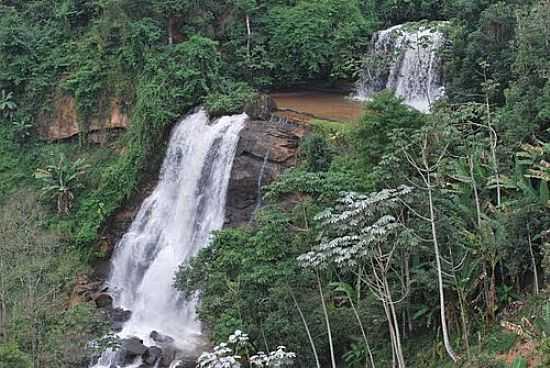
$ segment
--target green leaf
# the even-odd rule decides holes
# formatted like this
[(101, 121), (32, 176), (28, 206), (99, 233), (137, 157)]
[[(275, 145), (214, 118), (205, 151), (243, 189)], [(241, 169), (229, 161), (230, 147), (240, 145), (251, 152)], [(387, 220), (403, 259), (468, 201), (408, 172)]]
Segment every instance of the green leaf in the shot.
[(522, 357), (517, 357), (513, 362), (511, 366), (511, 368), (526, 368), (528, 367), (528, 363), (526, 359)]

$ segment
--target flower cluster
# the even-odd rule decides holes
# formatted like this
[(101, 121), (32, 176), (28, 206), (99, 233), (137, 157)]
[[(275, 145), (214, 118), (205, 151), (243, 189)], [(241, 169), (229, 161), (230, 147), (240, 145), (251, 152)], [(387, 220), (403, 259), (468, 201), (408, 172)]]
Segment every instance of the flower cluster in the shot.
[(286, 352), (286, 347), (282, 346), (278, 346), (276, 351), (267, 353), (259, 352), (247, 359), (248, 355), (248, 351), (252, 348), (248, 335), (237, 329), (233, 334), (229, 336), (228, 341), (215, 346), (213, 352), (205, 352), (201, 354), (197, 361), (197, 368), (239, 368), (243, 367), (264, 368), (282, 368), (292, 366), (297, 355), (292, 352)]
[(287, 367), (293, 365), (296, 354), (292, 352), (286, 352), (286, 347), (282, 346), (278, 346), (276, 351), (271, 352), (267, 354), (263, 352), (259, 352), (255, 355), (250, 358), (250, 363), (251, 367), (260, 368), (268, 367), (273, 368), (280, 368)]

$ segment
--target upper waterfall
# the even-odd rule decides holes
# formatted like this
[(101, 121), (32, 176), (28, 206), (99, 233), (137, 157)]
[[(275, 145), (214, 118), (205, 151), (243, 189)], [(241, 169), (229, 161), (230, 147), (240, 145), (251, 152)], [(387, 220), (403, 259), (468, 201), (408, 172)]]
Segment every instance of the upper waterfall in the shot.
[(429, 26), (413, 23), (398, 25), (382, 31), (375, 33), (369, 53), (365, 60), (364, 66), (357, 84), (357, 93), (355, 97), (362, 100), (368, 99), (372, 94), (387, 89), (392, 90), (398, 96), (404, 98), (404, 103), (422, 112), (429, 112), (432, 104), (443, 96), (444, 92), (441, 69), (441, 60), (438, 52), (443, 45), (445, 38), (440, 29), (442, 22)]
[[(211, 123), (206, 112), (202, 110), (184, 118), (174, 129), (170, 141), (157, 186), (153, 192), (143, 203), (133, 223), (116, 247), (111, 263), (111, 272), (108, 282), (113, 298), (114, 307), (119, 307), (132, 312), (130, 319), (125, 323), (119, 335), (123, 338), (136, 336), (148, 346), (157, 344), (150, 336), (153, 330), (162, 336), (169, 336), (179, 350), (193, 350), (201, 341), (201, 326), (195, 315), (195, 303), (182, 299), (173, 286), (175, 273), (179, 265), (195, 255), (200, 248), (208, 244), (211, 232), (220, 229), (223, 225), (227, 189), (240, 132), (247, 118), (246, 114), (223, 117)], [(106, 352), (95, 367), (111, 367), (122, 365), (117, 360), (116, 353)], [(137, 361), (130, 366), (141, 364)]]

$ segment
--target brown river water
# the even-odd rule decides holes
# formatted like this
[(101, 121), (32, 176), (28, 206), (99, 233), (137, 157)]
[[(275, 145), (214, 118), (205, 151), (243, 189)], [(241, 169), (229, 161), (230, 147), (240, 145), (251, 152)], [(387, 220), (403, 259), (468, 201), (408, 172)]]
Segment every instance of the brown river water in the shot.
[(277, 92), (271, 94), (277, 105), (278, 110), (284, 115), (293, 115), (297, 112), (305, 121), (314, 117), (322, 119), (337, 121), (351, 121), (356, 120), (361, 116), (362, 106), (361, 102), (350, 99), (348, 95), (336, 92), (310, 91), (300, 91), (296, 92)]

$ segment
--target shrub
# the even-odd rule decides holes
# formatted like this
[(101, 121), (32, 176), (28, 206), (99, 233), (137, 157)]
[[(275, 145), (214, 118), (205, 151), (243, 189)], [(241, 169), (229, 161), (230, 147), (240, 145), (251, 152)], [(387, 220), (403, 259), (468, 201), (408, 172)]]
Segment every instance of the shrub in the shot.
[(255, 98), (257, 92), (247, 84), (242, 82), (236, 82), (228, 80), (224, 80), (221, 85), (221, 88), (208, 94), (206, 98), (205, 104), (208, 111), (211, 116), (217, 116), (233, 114), (242, 112), (244, 105), (249, 101)]

